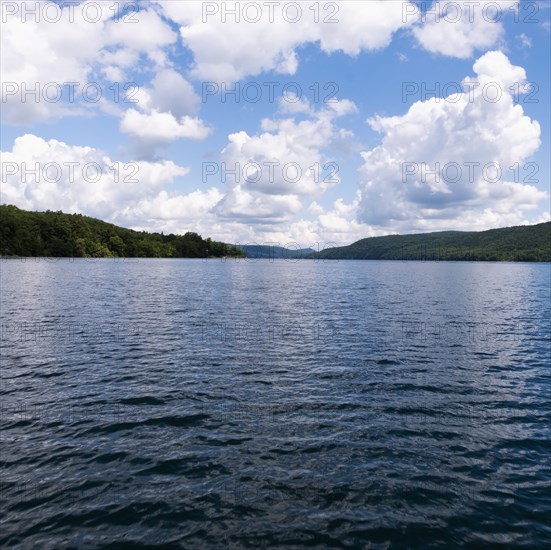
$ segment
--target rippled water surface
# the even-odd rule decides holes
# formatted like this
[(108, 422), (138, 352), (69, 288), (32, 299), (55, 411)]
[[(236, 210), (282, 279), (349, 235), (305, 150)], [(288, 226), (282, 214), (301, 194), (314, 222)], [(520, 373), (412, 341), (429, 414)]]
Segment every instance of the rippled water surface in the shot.
[(478, 263), (146, 260), (132, 261), (41, 260), (1, 261), (1, 464), (0, 545), (7, 548), (134, 547), (157, 545), (192, 548), (239, 547), (449, 547), (461, 544), (541, 547), (551, 545), (551, 442), (550, 265)]

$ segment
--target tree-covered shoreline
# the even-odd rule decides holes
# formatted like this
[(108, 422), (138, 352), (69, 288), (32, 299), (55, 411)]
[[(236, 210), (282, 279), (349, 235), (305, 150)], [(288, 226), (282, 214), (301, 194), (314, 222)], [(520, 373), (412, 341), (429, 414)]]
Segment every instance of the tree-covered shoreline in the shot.
[(86, 258), (117, 257), (140, 258), (189, 258), (244, 257), (245, 253), (234, 246), (207, 238), (203, 239), (198, 233), (188, 232), (182, 235), (143, 232), (124, 228), (84, 215), (49, 211), (43, 212), (29, 212), (10, 205), (0, 205), (0, 254), (4, 257), (79, 257)]
[(365, 238), (346, 246), (330, 248), (314, 253), (309, 249), (297, 250), (285, 250), (281, 247), (234, 245), (203, 238), (195, 232), (188, 232), (183, 235), (152, 233), (128, 229), (84, 215), (49, 211), (43, 212), (29, 212), (10, 205), (0, 205), (0, 255), (4, 258), (38, 257), (109, 258), (241, 258), (320, 259), (442, 261), (474, 261), (551, 262), (551, 222), (528, 226), (507, 227), (478, 232), (449, 231), (406, 235), (393, 235)]
[(519, 262), (551, 262), (551, 222), (532, 225), (501, 228), (477, 232), (449, 231), (417, 234), (393, 235), (366, 238), (346, 246), (330, 248), (309, 256), (311, 258), (332, 260), (391, 260), (414, 261), (496, 261)]

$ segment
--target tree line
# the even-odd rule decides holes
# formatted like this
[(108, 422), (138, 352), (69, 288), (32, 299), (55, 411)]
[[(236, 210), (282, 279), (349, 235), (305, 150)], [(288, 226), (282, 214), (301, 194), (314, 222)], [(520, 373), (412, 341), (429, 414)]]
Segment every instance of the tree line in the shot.
[(11, 205), (0, 205), (0, 255), (5, 256), (14, 256), (29, 257), (37, 256), (58, 257), (125, 257), (178, 258), (241, 257), (246, 254), (234, 246), (208, 238), (204, 239), (196, 232), (188, 232), (182, 235), (143, 232), (124, 228), (90, 217), (79, 214), (66, 214), (60, 211), (32, 212), (23, 210)]
[(347, 246), (330, 248), (306, 257), (324, 259), (350, 259), (420, 261), (508, 261), (551, 262), (551, 222), (533, 225), (510, 227), (477, 232), (450, 231), (418, 234), (382, 236), (363, 239)]

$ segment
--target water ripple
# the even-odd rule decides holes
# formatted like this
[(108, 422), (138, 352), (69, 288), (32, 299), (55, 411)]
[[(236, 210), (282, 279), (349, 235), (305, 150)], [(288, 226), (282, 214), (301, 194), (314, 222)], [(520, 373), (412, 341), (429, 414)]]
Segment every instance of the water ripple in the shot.
[(12, 548), (151, 548), (373, 547), (446, 548), (460, 545), (545, 548), (551, 546), (551, 381), (549, 265), (403, 262), (238, 262), (147, 260), (132, 263), (83, 261), (3, 262), (1, 271), (2, 301), (0, 444), (1, 481), (0, 546)]

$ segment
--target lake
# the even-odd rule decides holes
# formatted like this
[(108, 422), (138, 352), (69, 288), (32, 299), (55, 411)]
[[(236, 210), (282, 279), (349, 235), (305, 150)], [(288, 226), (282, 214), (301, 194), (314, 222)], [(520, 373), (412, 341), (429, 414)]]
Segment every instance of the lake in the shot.
[(153, 546), (197, 548), (253, 547), (442, 548), (460, 544), (541, 547), (551, 544), (551, 329), (551, 264), (422, 262), (239, 260), (64, 260), (28, 259), (1, 261), (1, 464), (0, 545), (8, 548), (127, 547)]

